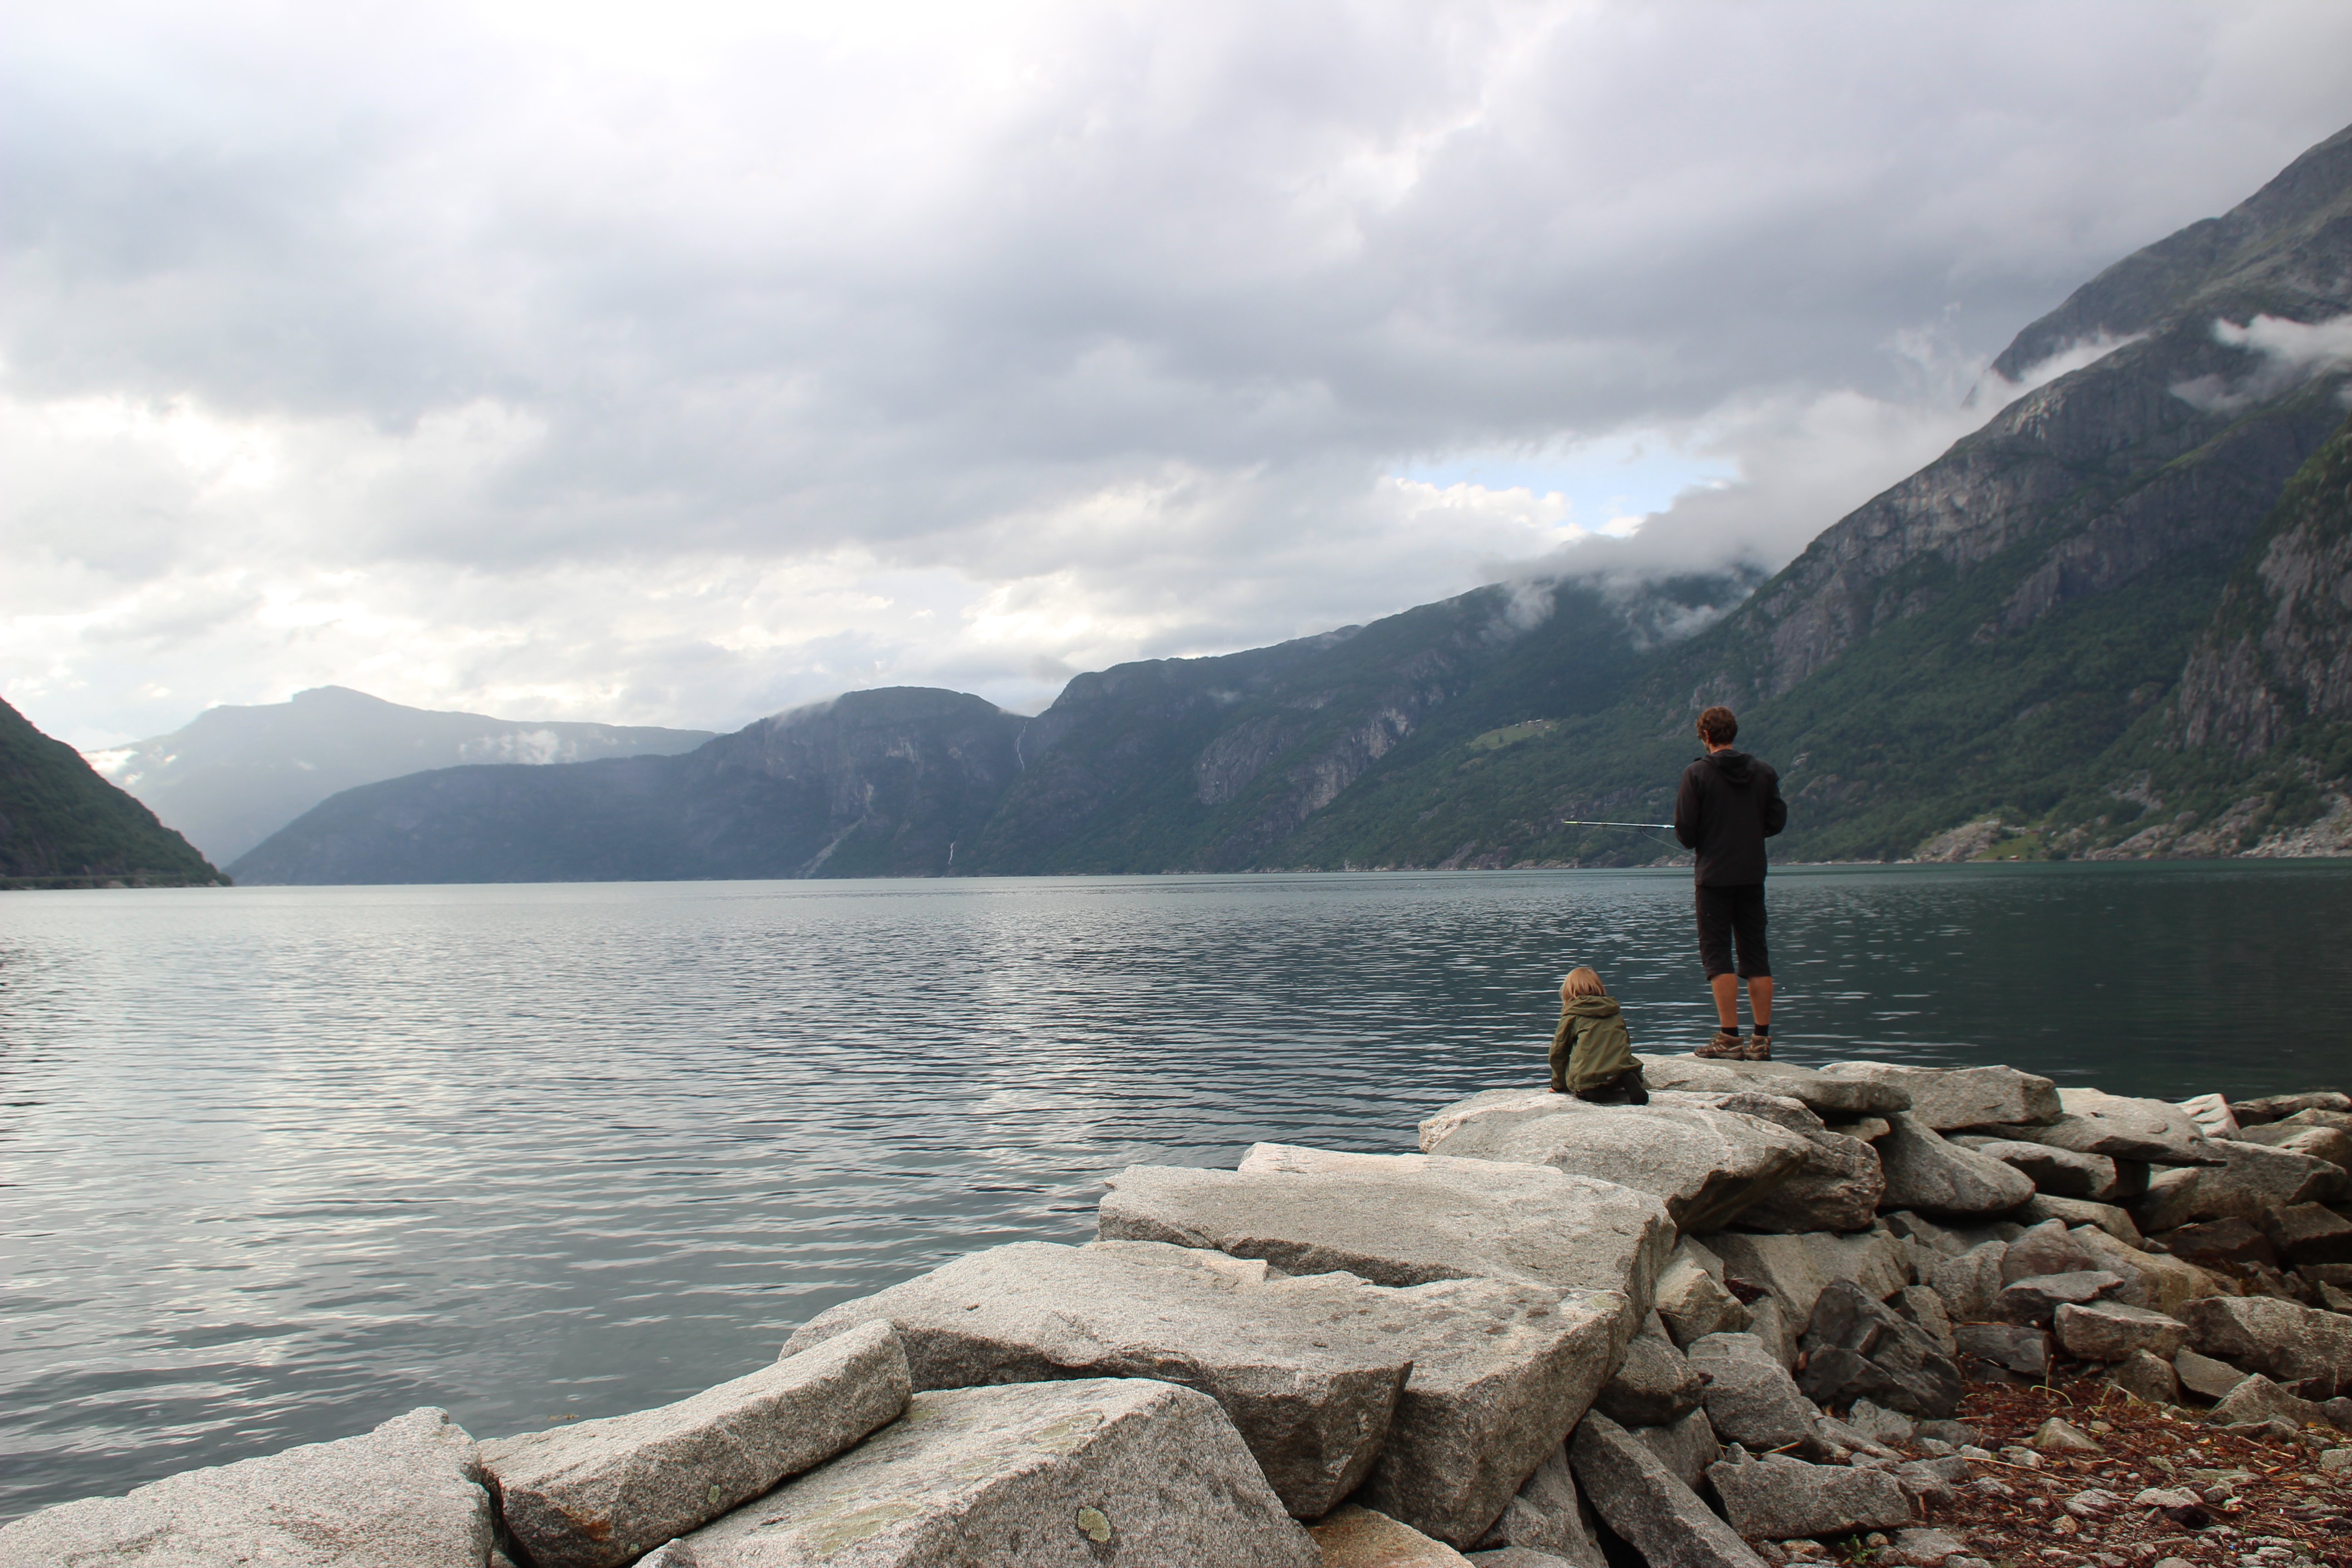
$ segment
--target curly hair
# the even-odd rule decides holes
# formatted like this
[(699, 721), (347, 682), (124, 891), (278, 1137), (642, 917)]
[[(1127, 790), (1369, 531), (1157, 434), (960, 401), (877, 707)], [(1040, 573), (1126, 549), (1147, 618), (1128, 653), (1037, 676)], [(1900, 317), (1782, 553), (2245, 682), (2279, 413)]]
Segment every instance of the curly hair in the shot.
[(1697, 716), (1696, 728), (1703, 741), (1710, 746), (1728, 744), (1736, 738), (1738, 727), (1736, 716), (1728, 708), (1718, 705), (1707, 708)]

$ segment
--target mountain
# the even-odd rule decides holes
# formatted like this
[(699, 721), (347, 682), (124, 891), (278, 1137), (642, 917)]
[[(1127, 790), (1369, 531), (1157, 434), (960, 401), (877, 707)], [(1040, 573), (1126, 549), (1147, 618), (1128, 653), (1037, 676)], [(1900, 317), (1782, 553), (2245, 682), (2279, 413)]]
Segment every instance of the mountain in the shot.
[(904, 688), (863, 691), (761, 721), (683, 755), (639, 756), (552, 766), (476, 765), (436, 770), (346, 791), (313, 808), (234, 863), (241, 878), (262, 883), (514, 881), (939, 875), (951, 868), (960, 844), (972, 840), (1020, 768), (1015, 749), (1024, 721), (968, 694)]
[(1835, 522), (1769, 581), (1727, 575), (1643, 585), (1575, 580), (1493, 586), (1360, 626), (1216, 658), (1138, 662), (1076, 679), (1046, 711), (1025, 721), (951, 692), (865, 693), (770, 721), (683, 758), (540, 770), (465, 769), (394, 780), (327, 802), (231, 868), (256, 880), (1087, 872), (1648, 863), (1674, 851), (1655, 836), (1562, 819), (1664, 820), (1700, 707), (1721, 700), (1740, 711), (1743, 741), (1779, 765), (1792, 807), (1781, 859), (2295, 853), (2352, 847), (2352, 527), (2345, 520), (2345, 425), (2352, 390), (2352, 129), (2316, 145), (2244, 203), (2119, 261), (2019, 334), (1993, 368), (2022, 385), (2053, 362), (2077, 366), (2023, 393), (1936, 460)]
[(1487, 588), (1371, 624), (1223, 658), (1137, 662), (1077, 679), (1043, 715), (1024, 720), (969, 695), (912, 688), (864, 691), (762, 721), (685, 755), (545, 767), (484, 766), (436, 770), (344, 792), (321, 804), (232, 864), (241, 881), (304, 883), (904, 875), (1232, 868), (1251, 863), (1402, 743), (1427, 730), (1466, 735), (1518, 721), (1532, 709), (1605, 706), (1641, 670), (1647, 647), (1738, 603), (1748, 584), (1721, 576), (1632, 589), (1586, 583)]
[(162, 826), (151, 810), (100, 776), (74, 749), (43, 733), (4, 700), (0, 702), (0, 886), (81, 886), (113, 883), (150, 886), (213, 885), (227, 880), (179, 835)]
[(210, 708), (178, 731), (91, 755), (91, 763), (222, 863), (228, 863), (321, 800), (348, 788), (429, 769), (470, 763), (552, 763), (689, 751), (711, 739), (711, 732), (575, 722), (533, 722), (408, 708), (341, 687), (301, 690), (286, 703)]

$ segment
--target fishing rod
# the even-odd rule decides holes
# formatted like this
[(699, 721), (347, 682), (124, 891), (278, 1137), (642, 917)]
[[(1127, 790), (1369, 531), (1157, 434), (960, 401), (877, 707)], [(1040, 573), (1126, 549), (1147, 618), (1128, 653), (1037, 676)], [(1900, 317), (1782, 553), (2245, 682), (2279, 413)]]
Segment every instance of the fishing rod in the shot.
[(1663, 829), (1671, 830), (1675, 826), (1670, 823), (1641, 823), (1574, 819), (1559, 819), (1563, 825), (1579, 826), (1594, 826), (1651, 829)]

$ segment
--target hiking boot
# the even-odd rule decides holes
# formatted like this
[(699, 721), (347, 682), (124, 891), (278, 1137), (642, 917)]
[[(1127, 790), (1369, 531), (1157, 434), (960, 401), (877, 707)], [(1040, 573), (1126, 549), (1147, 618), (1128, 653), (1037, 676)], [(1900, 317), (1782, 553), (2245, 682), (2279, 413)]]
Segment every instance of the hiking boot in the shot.
[(1769, 1035), (1757, 1035), (1752, 1037), (1740, 1051), (1740, 1059), (1747, 1061), (1771, 1061), (1771, 1043)]
[(1735, 1030), (1719, 1030), (1708, 1044), (1696, 1049), (1693, 1054), (1697, 1058), (1706, 1059), (1746, 1059), (1744, 1045), (1738, 1033)]

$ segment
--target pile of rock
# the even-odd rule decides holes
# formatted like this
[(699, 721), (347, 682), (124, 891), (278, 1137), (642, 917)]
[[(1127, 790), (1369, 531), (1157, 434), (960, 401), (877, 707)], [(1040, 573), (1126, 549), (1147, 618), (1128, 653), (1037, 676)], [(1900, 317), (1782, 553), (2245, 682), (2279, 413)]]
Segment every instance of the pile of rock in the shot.
[(1812, 1542), (1877, 1534), (1892, 1561), (1968, 1568), (1965, 1543), (1929, 1522), (2003, 1483), (1958, 1413), (1969, 1378), (2045, 1383), (2056, 1369), (2092, 1363), (2136, 1398), (2179, 1411), (2210, 1400), (2210, 1422), (2240, 1437), (2295, 1446), (2352, 1426), (2352, 1100), (2333, 1093), (2176, 1105), (2070, 1089), (2002, 1067), (1943, 1071), (1861, 1061), (1821, 1068), (1648, 1057), (1649, 1105), (1603, 1108), (1539, 1090), (1497, 1089), (1445, 1109), (1423, 1125), (1419, 1154), (1381, 1155), (1259, 1144), (1232, 1171), (1138, 1165), (1110, 1179), (1094, 1243), (991, 1248), (822, 1315), (793, 1334), (775, 1365), (666, 1408), (478, 1445), (432, 1410), (364, 1435), (49, 1510), (0, 1530), (0, 1563), (513, 1563), (531, 1568), (971, 1563), (1416, 1564), (1600, 1568), (1632, 1552), (1657, 1568), (1750, 1568), (1807, 1555)]

